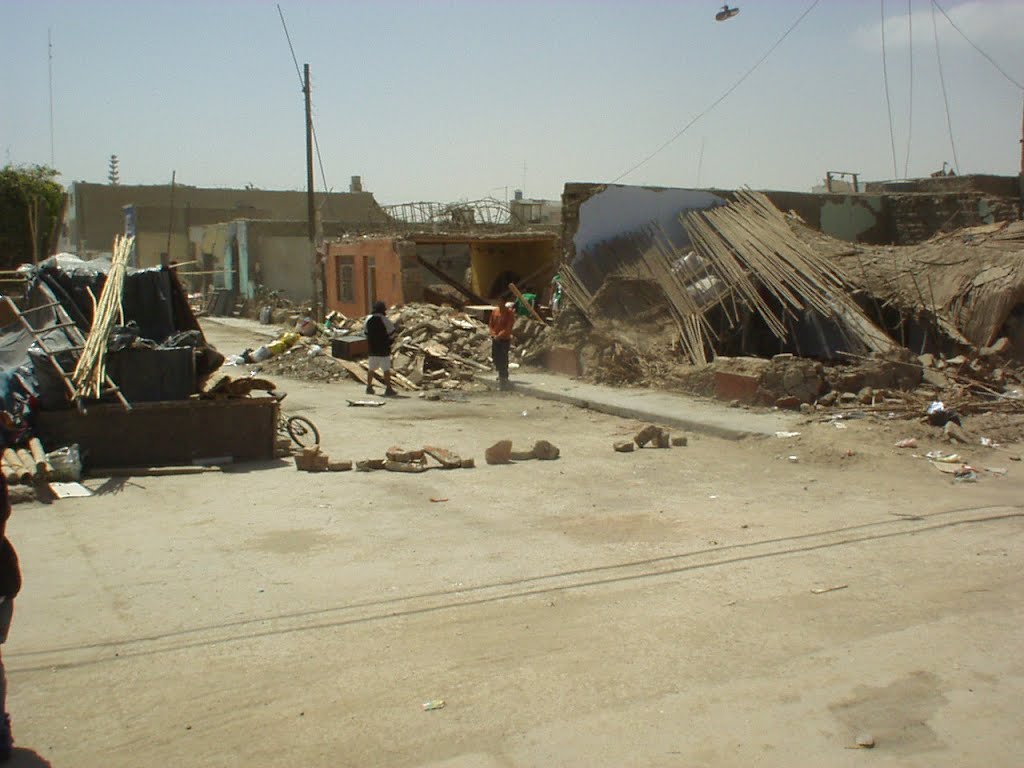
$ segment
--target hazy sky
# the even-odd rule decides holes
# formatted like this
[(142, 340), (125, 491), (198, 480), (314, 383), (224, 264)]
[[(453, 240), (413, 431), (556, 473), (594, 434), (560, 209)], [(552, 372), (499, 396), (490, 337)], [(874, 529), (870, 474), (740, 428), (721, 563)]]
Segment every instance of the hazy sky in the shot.
[[(527, 197), (559, 198), (565, 181), (612, 181), (635, 165), (721, 96), (756, 62), (810, 4), (811, 0), (739, 0), (740, 15), (725, 23), (714, 22), (715, 0), (372, 0), (341, 2), (285, 0), (281, 3), (299, 60), (312, 67), (315, 118), (329, 187), (345, 191), (350, 175), (359, 174), (381, 202), (471, 199), (524, 187)], [(56, 165), (65, 180), (105, 181), (109, 154), (120, 155), (122, 183), (168, 183), (173, 168), (181, 184), (305, 188), (302, 94), (274, 2), (117, 1), (0, 0), (0, 163), (50, 163), (47, 30), (52, 30)], [(622, 180), (629, 183), (808, 190), (830, 170), (855, 170), (870, 180), (894, 177), (882, 71), (880, 1), (822, 0), (750, 78), (658, 156)], [(953, 159), (942, 100), (930, 0), (886, 0), (886, 41), (899, 177), (903, 175), (911, 120), (909, 175), (926, 175)], [(1018, 173), (1023, 95), (937, 14), (939, 40), (960, 172)], [(1024, 82), (1024, 0), (938, 0), (958, 25), (1018, 83)], [(908, 4), (912, 11), (913, 46), (908, 39)], [(909, 68), (914, 70), (911, 112)]]

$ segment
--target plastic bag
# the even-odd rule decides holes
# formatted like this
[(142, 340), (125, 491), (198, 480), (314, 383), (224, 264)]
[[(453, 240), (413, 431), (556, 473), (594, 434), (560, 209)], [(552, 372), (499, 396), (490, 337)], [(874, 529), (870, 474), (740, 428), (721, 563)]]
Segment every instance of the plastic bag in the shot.
[(47, 459), (52, 467), (52, 471), (49, 476), (49, 480), (60, 482), (77, 482), (81, 479), (82, 469), (80, 451), (77, 443), (67, 447), (56, 450), (47, 454)]

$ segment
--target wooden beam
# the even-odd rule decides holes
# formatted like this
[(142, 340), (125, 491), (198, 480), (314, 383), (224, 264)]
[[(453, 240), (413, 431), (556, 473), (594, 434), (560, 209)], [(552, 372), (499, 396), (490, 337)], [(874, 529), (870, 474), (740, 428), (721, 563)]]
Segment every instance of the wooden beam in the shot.
[(419, 254), (415, 254), (417, 262), (435, 276), (458, 291), (476, 304), (486, 304), (491, 303), (479, 296), (462, 284), (422, 258)]
[(546, 325), (546, 321), (538, 314), (531, 304), (527, 301), (514, 283), (510, 283), (509, 288), (527, 310), (534, 319)]

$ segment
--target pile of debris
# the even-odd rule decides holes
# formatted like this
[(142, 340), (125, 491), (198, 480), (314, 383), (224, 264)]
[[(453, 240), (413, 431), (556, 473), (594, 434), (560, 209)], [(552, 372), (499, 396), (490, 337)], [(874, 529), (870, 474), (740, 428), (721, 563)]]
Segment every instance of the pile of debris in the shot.
[[(490, 358), (491, 341), (483, 313), (476, 315), (445, 306), (415, 303), (392, 309), (387, 316), (396, 326), (393, 354), (393, 382), (396, 387), (407, 391), (440, 390), (458, 390), (472, 388), (479, 377), (491, 374), (493, 370)], [(259, 363), (257, 370), (315, 381), (334, 381), (349, 377), (366, 384), (366, 362), (331, 357), (332, 344), (335, 340), (362, 334), (365, 318), (347, 318), (336, 312), (328, 316), (323, 326), (316, 326), (312, 335), (300, 337), (288, 348)], [(521, 316), (515, 323), (512, 358), (521, 364), (533, 362), (541, 356), (550, 343), (548, 325)]]
[[(469, 469), (476, 466), (473, 458), (463, 458), (451, 450), (435, 446), (425, 446), (421, 449), (407, 450), (398, 446), (393, 446), (386, 451), (384, 458), (372, 458), (354, 462), (355, 471), (368, 472), (380, 470), (405, 473), (420, 473), (432, 469)], [(304, 449), (295, 459), (296, 468), (301, 471), (316, 472), (335, 471), (347, 471), (353, 468), (353, 461), (334, 461), (317, 446)]]

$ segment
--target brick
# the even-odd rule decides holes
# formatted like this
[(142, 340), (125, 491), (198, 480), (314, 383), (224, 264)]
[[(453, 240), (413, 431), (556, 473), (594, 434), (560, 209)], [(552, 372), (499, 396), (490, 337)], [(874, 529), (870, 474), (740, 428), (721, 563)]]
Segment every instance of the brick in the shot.
[(629, 441), (618, 441), (613, 444), (613, 449), (617, 452), (632, 452), (635, 447), (635, 443), (631, 440)]
[(460, 468), (462, 465), (462, 459), (455, 453), (447, 449), (434, 446), (424, 446), (421, 453), (437, 461), (443, 468), (448, 469)]
[(559, 458), (560, 450), (550, 442), (545, 440), (540, 440), (535, 443), (532, 453), (537, 459), (544, 460), (553, 460)]
[(485, 450), (485, 462), (490, 465), (501, 464), (507, 464), (511, 462), (512, 444), (512, 440), (501, 440)]

